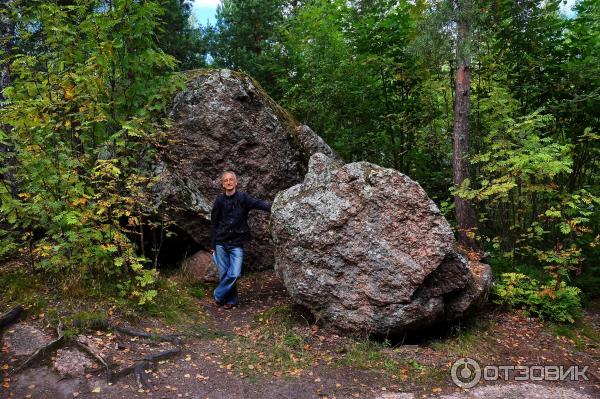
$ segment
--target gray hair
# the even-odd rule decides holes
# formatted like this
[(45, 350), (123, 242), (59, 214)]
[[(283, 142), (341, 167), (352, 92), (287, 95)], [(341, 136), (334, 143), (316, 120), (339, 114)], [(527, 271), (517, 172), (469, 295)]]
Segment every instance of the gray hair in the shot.
[(233, 176), (236, 180), (237, 182), (237, 177), (235, 173), (233, 171), (227, 170), (221, 174), (221, 180), (223, 183), (225, 175), (229, 174)]

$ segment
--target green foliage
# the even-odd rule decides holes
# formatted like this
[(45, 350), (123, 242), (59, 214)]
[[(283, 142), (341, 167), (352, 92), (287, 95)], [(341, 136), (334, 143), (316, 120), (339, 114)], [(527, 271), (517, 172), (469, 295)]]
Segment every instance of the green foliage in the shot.
[(70, 317), (65, 322), (66, 327), (77, 332), (81, 333), (85, 333), (91, 330), (101, 330), (106, 329), (107, 323), (106, 316), (102, 312), (98, 311), (83, 310), (75, 313)]
[(226, 66), (247, 72), (264, 84), (269, 81), (269, 75), (264, 65), (271, 63), (269, 50), (272, 44), (275, 26), (283, 20), (286, 0), (224, 0), (217, 8), (217, 20), (216, 31), (208, 35), (212, 40), (210, 52), (216, 64)]
[[(405, 171), (436, 183), (441, 179), (436, 176), (431, 179), (427, 165), (438, 163), (436, 156), (446, 150), (447, 141), (427, 125), (436, 112), (430, 108), (431, 101), (438, 101), (439, 86), (427, 81), (423, 86), (424, 74), (416, 57), (407, 49), (423, 6), (405, 2), (380, 1), (363, 3), (359, 6), (342, 1), (281, 2), (277, 1), (262, 1), (259, 6), (252, 2), (225, 1), (218, 12), (217, 35), (214, 44), (215, 64), (244, 69), (254, 75), (264, 88), (298, 118), (312, 127), (347, 160), (366, 160)], [(440, 169), (439, 175), (445, 178), (448, 173)]]
[(46, 307), (48, 300), (44, 293), (47, 289), (42, 281), (35, 276), (31, 276), (26, 270), (16, 269), (0, 274), (0, 286), (3, 292), (1, 300), (4, 301), (18, 303), (34, 312), (42, 310)]
[(18, 244), (14, 238), (13, 234), (9, 231), (0, 229), (0, 260), (7, 258), (11, 256), (16, 252), (18, 248)]
[[(208, 51), (216, 66), (234, 67), (253, 74), (273, 97), (309, 125), (348, 161), (364, 160), (400, 170), (419, 182), (452, 222), (454, 193), (473, 202), (479, 213), (479, 236), (501, 270), (525, 272), (560, 291), (564, 281), (597, 293), (600, 232), (600, 121), (597, 111), (600, 107), (600, 7), (597, 0), (581, 0), (570, 18), (560, 14), (558, 1), (529, 0), (514, 2), (356, 0), (266, 1), (225, 0), (218, 10), (217, 26), (193, 28), (188, 22), (190, 1), (15, 1), (8, 15), (15, 23), (16, 37), (0, 40), (2, 54), (10, 63), (12, 84), (3, 91), (0, 139), (0, 257), (12, 256), (17, 248), (33, 270), (43, 271), (52, 283), (74, 288), (96, 280), (111, 281), (121, 296), (145, 305), (161, 300), (156, 259), (146, 257), (141, 233), (153, 215), (145, 197), (154, 182), (143, 170), (164, 138), (164, 110), (172, 94), (182, 83), (171, 71), (201, 65)], [(471, 55), (470, 176), (461, 187), (452, 188), (452, 129), (456, 59), (467, 52)], [(457, 49), (455, 25), (460, 19), (470, 22), (470, 37)], [(203, 289), (191, 289), (199, 297)]]
[[(439, 201), (445, 216), (452, 220), (454, 205), (448, 196), (456, 194), (474, 203), (479, 213), (479, 237), (492, 255), (512, 270), (527, 263), (527, 270), (544, 272), (559, 284), (594, 269), (600, 225), (598, 161), (600, 157), (600, 128), (596, 110), (600, 107), (598, 35), (599, 8), (596, 0), (585, 0), (577, 4), (575, 15), (568, 19), (561, 15), (558, 1), (484, 2), (463, 1), (401, 2), (384, 0), (351, 2), (322, 0), (300, 2), (274, 0), (262, 3), (226, 1), (218, 14), (217, 34), (212, 44), (218, 65), (239, 67), (255, 74), (269, 93), (286, 106), (301, 121), (308, 124), (347, 160), (366, 160), (400, 170), (419, 182), (431, 197)], [(472, 75), (470, 120), (471, 152), (471, 177), (460, 187), (452, 188), (452, 142), (455, 68), (458, 54), (470, 54)], [(469, 38), (457, 49), (455, 25), (458, 20), (469, 21)]]
[[(180, 322), (186, 319), (190, 315), (194, 313), (197, 305), (194, 303), (193, 298), (185, 287), (171, 279), (160, 276), (156, 278), (154, 285), (155, 289), (142, 292), (142, 295), (146, 295), (151, 296), (150, 300), (146, 300), (141, 308), (147, 315), (158, 317), (169, 323)], [(161, 294), (156, 296), (159, 291)]]
[(494, 287), (495, 303), (507, 305), (511, 307), (521, 308), (522, 306), (528, 313), (538, 317), (562, 323), (574, 323), (576, 319), (581, 318), (581, 305), (580, 298), (581, 290), (576, 287), (568, 286), (563, 282), (556, 288), (556, 281), (552, 280), (547, 284), (541, 284), (536, 280), (529, 277), (523, 274), (515, 273), (504, 273)]
[(29, 242), (28, 255), (34, 267), (62, 279), (78, 278), (82, 280), (107, 279), (118, 282), (141, 304), (151, 301), (157, 293), (153, 288), (157, 272), (147, 268), (149, 260), (140, 255), (123, 222), (134, 232), (140, 229), (143, 218), (151, 211), (143, 207), (145, 193), (153, 181), (144, 174), (143, 165), (149, 161), (167, 123), (164, 110), (174, 90), (181, 87), (182, 79), (170, 73), (177, 61), (157, 47), (153, 33), (159, 29), (163, 9), (157, 2), (101, 1), (85, 0), (66, 6), (53, 2), (17, 2), (19, 44), (12, 59), (13, 84), (4, 90), (8, 105), (1, 110), (2, 120), (12, 126), (7, 139), (15, 153), (16, 165), (11, 171), (19, 183), (17, 196), (6, 189), (0, 192), (0, 214)]
[(159, 3), (165, 12), (160, 16), (160, 22), (161, 28), (155, 32), (157, 44), (164, 52), (176, 58), (179, 62), (178, 67), (179, 70), (185, 70), (194, 69), (206, 66), (206, 61), (211, 31), (211, 27), (194, 26), (189, 22), (192, 18), (192, 10), (193, 2), (190, 0), (164, 0)]
[(600, 198), (585, 188), (569, 192), (561, 191), (556, 182), (566, 178), (573, 171), (572, 146), (568, 144), (560, 144), (550, 137), (544, 137), (545, 131), (554, 120), (552, 116), (543, 114), (539, 110), (518, 119), (513, 118), (517, 104), (505, 90), (495, 87), (488, 98), (480, 99), (481, 110), (487, 115), (483, 121), (488, 130), (482, 139), (487, 150), (471, 157), (471, 163), (477, 167), (477, 182), (471, 183), (468, 179), (463, 186), (453, 192), (476, 203), (482, 209), (480, 221), (488, 234), (498, 231), (498, 235), (486, 238), (497, 255), (508, 259), (512, 262), (534, 262), (547, 270), (558, 286), (562, 280), (568, 281), (572, 274), (580, 274), (585, 259), (584, 250), (591, 248), (597, 240), (593, 228), (598, 219)]
[(583, 272), (572, 279), (572, 284), (580, 288), (583, 293), (583, 297), (584, 305), (587, 306), (587, 302), (596, 299), (600, 297), (600, 265), (596, 263), (584, 268)]

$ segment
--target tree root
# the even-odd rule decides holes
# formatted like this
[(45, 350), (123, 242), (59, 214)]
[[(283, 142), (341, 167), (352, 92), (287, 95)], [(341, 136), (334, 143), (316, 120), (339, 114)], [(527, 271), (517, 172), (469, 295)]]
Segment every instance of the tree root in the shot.
[(112, 371), (108, 363), (100, 354), (96, 353), (93, 349), (83, 342), (77, 339), (75, 341), (77, 345), (94, 358), (105, 367), (106, 373), (106, 382), (109, 383), (112, 381)]
[(178, 347), (176, 347), (153, 355), (149, 355), (144, 357), (133, 365), (122, 369), (113, 375), (115, 380), (125, 376), (133, 372), (134, 374), (139, 388), (146, 387), (147, 389), (150, 385), (145, 372), (146, 369), (152, 368), (152, 364), (157, 361), (163, 359), (179, 354), (182, 350)]
[[(92, 348), (84, 342), (75, 338), (75, 344), (91, 356), (98, 362), (103, 365), (105, 370), (107, 383), (110, 383), (120, 378), (133, 373), (139, 388), (149, 388), (150, 384), (145, 372), (146, 369), (153, 368), (156, 361), (170, 357), (181, 353), (181, 338), (176, 335), (165, 335), (153, 334), (135, 330), (125, 327), (112, 325), (107, 323), (107, 327), (111, 327), (115, 330), (130, 336), (146, 338), (175, 343), (175, 347), (158, 353), (153, 355), (148, 355), (136, 361), (132, 366), (126, 367), (118, 371), (113, 371), (111, 364)], [(32, 365), (40, 360), (49, 356), (54, 351), (62, 346), (66, 343), (63, 330), (63, 323), (59, 322), (57, 329), (57, 338), (46, 345), (38, 349), (27, 359), (10, 373), (15, 374)], [(0, 320), (13, 320), (17, 318), (23, 308), (19, 306), (9, 312), (5, 315)]]
[(19, 304), (12, 309), (8, 312), (0, 316), (0, 328), (2, 328), (9, 325), (15, 321), (20, 315), (23, 310), (23, 306)]
[(64, 344), (64, 338), (63, 325), (60, 321), (57, 327), (57, 333), (58, 337), (46, 345), (38, 349), (27, 359), (19, 366), (13, 370), (11, 374), (15, 374), (27, 367), (29, 367), (35, 362), (43, 358), (48, 356), (55, 350), (60, 347)]
[(125, 368), (114, 374), (115, 379), (118, 379), (133, 372), (135, 376), (138, 388), (146, 388), (150, 387), (148, 379), (144, 370), (151, 368), (153, 363), (161, 359), (167, 358), (179, 354), (181, 351), (181, 337), (174, 335), (165, 335), (153, 334), (141, 331), (137, 331), (126, 327), (118, 326), (112, 326), (115, 330), (130, 336), (154, 339), (174, 343), (177, 347), (153, 355), (149, 355), (144, 357), (133, 365)]
[(161, 335), (148, 333), (146, 332), (133, 330), (129, 328), (120, 326), (113, 326), (114, 329), (120, 332), (130, 336), (147, 338), (152, 339), (157, 339), (163, 341), (171, 342), (177, 345), (181, 345), (181, 339), (176, 335)]

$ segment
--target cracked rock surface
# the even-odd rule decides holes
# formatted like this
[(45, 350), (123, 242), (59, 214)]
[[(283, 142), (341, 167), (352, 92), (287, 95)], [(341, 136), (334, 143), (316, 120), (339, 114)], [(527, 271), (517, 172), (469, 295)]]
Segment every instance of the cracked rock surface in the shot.
[(272, 209), (273, 234), (276, 246), (275, 269), (282, 278), (292, 298), (298, 303), (307, 307), (324, 325), (342, 332), (375, 334), (393, 334), (430, 325), (436, 322), (457, 318), (486, 299), (492, 280), (489, 266), (478, 262), (470, 262), (456, 250), (455, 242), (450, 226), (435, 204), (418, 184), (402, 173), (366, 162), (344, 164), (317, 152), (311, 157), (305, 181), (278, 194)]
[[(301, 124), (279, 106), (247, 75), (225, 69), (213, 69), (189, 71), (186, 88), (176, 95), (169, 115), (174, 122), (168, 140), (152, 170), (159, 180), (154, 190), (154, 206), (160, 209), (196, 242), (208, 249), (210, 228), (210, 211), (214, 200), (222, 191), (220, 176), (224, 170), (233, 170), (238, 176), (238, 190), (247, 192), (259, 199), (272, 200), (277, 192), (300, 182), (306, 172), (309, 156), (318, 151), (337, 157), (328, 145), (307, 126)], [(273, 266), (273, 251), (271, 239), (267, 227), (269, 215), (262, 212), (252, 212), (249, 220), (254, 238), (253, 244), (248, 246), (245, 256), (246, 266), (255, 271)]]

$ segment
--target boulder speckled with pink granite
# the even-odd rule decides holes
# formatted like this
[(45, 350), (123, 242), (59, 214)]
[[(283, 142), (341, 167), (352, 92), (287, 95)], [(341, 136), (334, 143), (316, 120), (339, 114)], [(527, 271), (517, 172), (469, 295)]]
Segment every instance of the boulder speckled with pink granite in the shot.
[(275, 268), (295, 301), (307, 307), (324, 325), (343, 332), (376, 334), (393, 334), (430, 325), (436, 322), (459, 317), (484, 300), (491, 285), (491, 276), (488, 265), (470, 263), (456, 251), (454, 236), (448, 223), (435, 204), (418, 184), (402, 173), (366, 162), (343, 164), (321, 153), (312, 155), (304, 182), (277, 194), (272, 209), (273, 236), (275, 243)]

